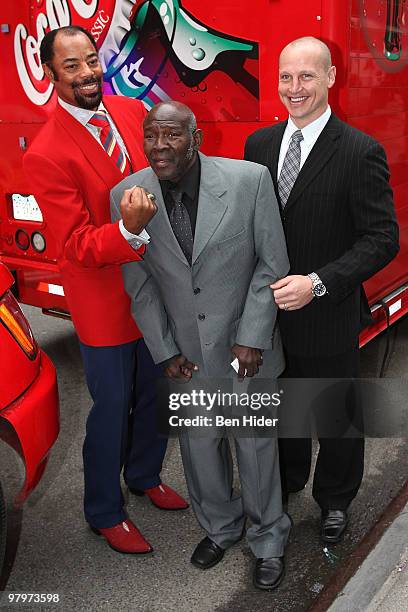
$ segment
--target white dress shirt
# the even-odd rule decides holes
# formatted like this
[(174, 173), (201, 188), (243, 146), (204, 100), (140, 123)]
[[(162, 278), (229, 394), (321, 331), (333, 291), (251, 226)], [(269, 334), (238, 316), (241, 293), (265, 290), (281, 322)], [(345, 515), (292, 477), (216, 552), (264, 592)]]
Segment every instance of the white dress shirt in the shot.
[[(66, 102), (60, 98), (58, 98), (58, 103), (82, 125), (84, 126), (103, 148), (100, 138), (100, 131), (97, 126), (92, 125), (88, 123), (89, 121), (95, 113), (101, 110), (105, 111), (108, 120), (119, 146), (124, 154), (129, 158), (127, 150), (123, 140), (108, 112), (106, 110), (102, 102), (100, 104), (97, 111), (77, 107)], [(148, 244), (150, 240), (150, 236), (144, 228), (139, 235), (131, 233), (124, 227), (122, 218), (119, 222), (119, 228), (121, 233), (126, 240), (136, 251), (143, 244)]]
[[(300, 169), (301, 169), (314, 145), (331, 116), (331, 109), (329, 105), (325, 112), (317, 119), (301, 129), (303, 139), (300, 143), (301, 153)], [(277, 173), (277, 178), (279, 179), (280, 174), (289, 145), (293, 133), (299, 129), (294, 123), (290, 116), (282, 139), (280, 150)]]

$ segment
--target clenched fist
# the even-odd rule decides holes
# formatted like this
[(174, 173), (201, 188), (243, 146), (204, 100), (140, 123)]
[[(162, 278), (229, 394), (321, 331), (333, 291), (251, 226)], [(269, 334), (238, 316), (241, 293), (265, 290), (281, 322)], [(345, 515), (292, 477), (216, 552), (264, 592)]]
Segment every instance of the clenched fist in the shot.
[(141, 232), (157, 211), (157, 206), (151, 193), (149, 198), (148, 193), (141, 187), (136, 186), (130, 189), (126, 189), (123, 194), (120, 204), (120, 210), (124, 226), (130, 233), (137, 234)]

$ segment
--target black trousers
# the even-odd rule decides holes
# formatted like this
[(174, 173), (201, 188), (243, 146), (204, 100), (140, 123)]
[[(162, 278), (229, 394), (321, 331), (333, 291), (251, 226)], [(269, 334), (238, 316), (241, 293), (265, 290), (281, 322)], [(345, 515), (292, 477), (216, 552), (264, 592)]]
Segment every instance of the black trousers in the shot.
[[(364, 465), (364, 437), (346, 438), (319, 437), (319, 450), (313, 483), (313, 497), (323, 510), (332, 509), (346, 510), (358, 491), (362, 480)], [(293, 355), (286, 355), (287, 368), (281, 377), (288, 378), (357, 378), (359, 374), (359, 351), (357, 347), (342, 354), (333, 356), (305, 357)], [(279, 442), (280, 464), (283, 494), (302, 490), (309, 479), (312, 454), (312, 442), (310, 438), (281, 438)], [(325, 406), (324, 420), (330, 417), (332, 406)], [(358, 411), (358, 406), (351, 398), (352, 410)], [(360, 426), (362, 429), (362, 416), (357, 414)], [(344, 410), (350, 411), (350, 404)]]

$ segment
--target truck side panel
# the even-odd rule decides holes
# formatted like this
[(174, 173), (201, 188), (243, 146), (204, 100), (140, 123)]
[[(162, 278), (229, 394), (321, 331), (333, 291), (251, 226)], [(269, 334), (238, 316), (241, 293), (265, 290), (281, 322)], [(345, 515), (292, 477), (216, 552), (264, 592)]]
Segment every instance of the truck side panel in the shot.
[[(300, 36), (311, 35), (319, 37), (330, 45), (337, 70), (337, 84), (330, 92), (330, 105), (340, 117), (378, 139), (386, 147), (401, 233), (401, 253), (390, 265), (367, 282), (365, 286), (376, 317), (375, 325), (362, 336), (362, 344), (386, 326), (385, 308), (376, 306), (384, 296), (393, 311), (391, 321), (395, 320), (408, 309), (405, 285), (408, 281), (408, 213), (407, 209), (408, 157), (407, 35), (408, 7), (394, 0), (309, 0), (301, 5), (287, 0), (254, 0), (250, 3), (236, 0), (219, 0), (216, 4), (199, 0), (104, 0), (37, 0), (33, 3), (23, 0), (0, 7), (1, 23), (10, 26), (0, 33), (0, 55), (10, 59), (0, 77), (0, 137), (3, 153), (0, 175), (0, 257), (16, 274), (20, 301), (53, 310), (65, 310), (66, 306), (55, 260), (55, 247), (46, 220), (38, 220), (32, 212), (28, 184), (22, 174), (21, 162), (24, 151), (57, 103), (48, 82), (44, 77), (38, 55), (38, 44), (47, 29), (73, 23), (87, 27), (96, 37), (105, 76), (105, 94), (136, 96), (150, 108), (161, 99), (176, 98), (191, 106), (204, 130), (204, 153), (241, 158), (246, 137), (257, 128), (286, 119), (286, 113), (276, 93), (279, 52), (285, 44)], [(45, 238), (46, 248), (41, 252), (35, 250), (33, 234), (37, 232)], [(23, 196), (13, 207), (13, 193)]]

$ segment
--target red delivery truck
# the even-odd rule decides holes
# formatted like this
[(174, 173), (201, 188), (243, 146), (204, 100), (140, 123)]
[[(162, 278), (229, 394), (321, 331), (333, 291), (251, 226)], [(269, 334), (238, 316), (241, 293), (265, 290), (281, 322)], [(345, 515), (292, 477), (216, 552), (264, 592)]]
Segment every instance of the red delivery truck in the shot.
[(379, 140), (386, 147), (401, 234), (401, 248), (398, 257), (365, 284), (374, 319), (373, 324), (362, 332), (359, 342), (363, 345), (408, 311), (408, 17), (406, 0), (313, 0), (301, 3), (288, 0), (219, 0), (215, 3), (198, 0), (21, 0), (1, 4), (0, 11), (0, 196), (0, 259), (13, 272), (18, 298), (21, 302), (41, 307), (45, 313), (69, 317), (56, 261), (53, 237), (22, 171), (22, 156), (56, 104), (53, 87), (44, 76), (39, 57), (39, 44), (47, 30), (71, 24), (82, 25), (91, 31), (96, 40), (105, 75), (105, 93), (140, 98), (148, 109), (158, 102), (171, 98), (184, 102), (193, 109), (205, 134), (204, 153), (241, 158), (246, 137), (256, 129), (285, 119), (285, 110), (277, 96), (278, 55), (283, 46), (297, 37), (311, 35), (321, 38), (330, 46), (338, 73), (336, 86), (331, 90), (331, 107), (341, 118)]

